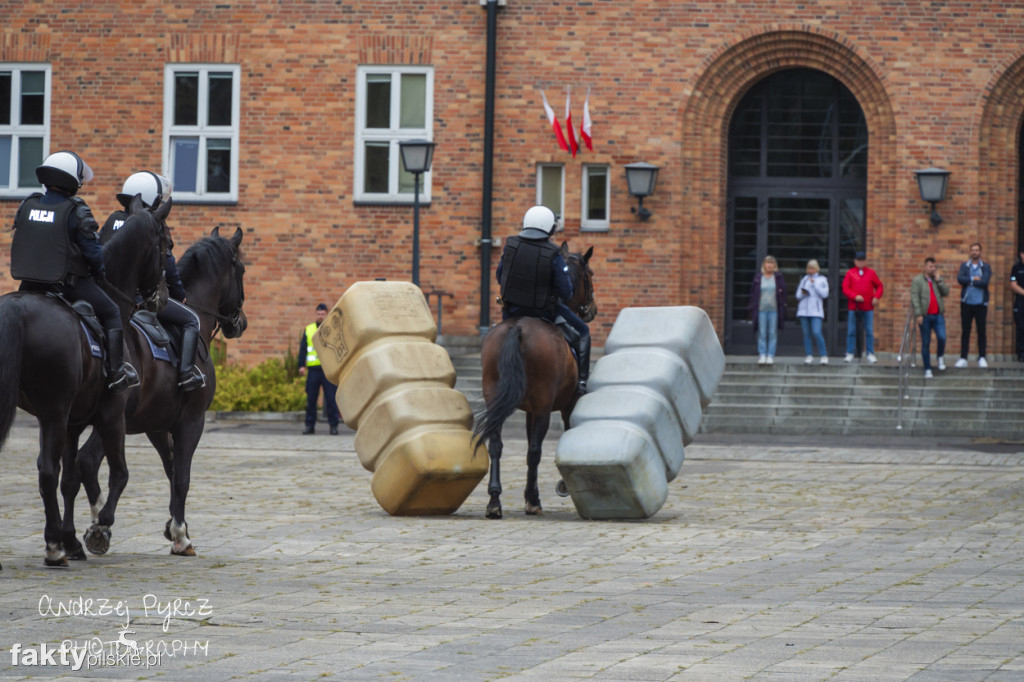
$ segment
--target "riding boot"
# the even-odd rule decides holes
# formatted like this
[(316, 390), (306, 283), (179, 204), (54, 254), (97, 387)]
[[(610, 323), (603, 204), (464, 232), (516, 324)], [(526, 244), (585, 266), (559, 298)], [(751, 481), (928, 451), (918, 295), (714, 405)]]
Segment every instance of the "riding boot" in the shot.
[(108, 388), (115, 392), (119, 392), (140, 385), (139, 379), (135, 369), (131, 364), (123, 361), (123, 351), (124, 347), (123, 330), (119, 329), (106, 330), (106, 366), (108, 378)]
[(589, 377), (590, 367), (591, 338), (589, 334), (580, 338), (578, 345), (578, 355), (579, 359), (578, 374), (578, 384), (577, 391), (579, 395), (585, 394), (587, 390), (587, 382)]
[(205, 386), (205, 380), (201, 372), (195, 366), (195, 361), (199, 335), (198, 330), (185, 328), (183, 335), (179, 362), (179, 369), (178, 386), (183, 391), (190, 391)]

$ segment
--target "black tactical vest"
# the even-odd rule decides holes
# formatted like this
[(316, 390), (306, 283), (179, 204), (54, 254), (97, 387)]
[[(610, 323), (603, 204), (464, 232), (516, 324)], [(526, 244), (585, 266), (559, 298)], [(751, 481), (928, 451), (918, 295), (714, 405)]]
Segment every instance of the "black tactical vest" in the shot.
[(541, 241), (524, 239), (518, 236), (507, 238), (503, 254), (502, 277), (500, 283), (500, 292), (503, 302), (507, 305), (543, 311), (550, 310), (557, 302), (552, 286), (551, 267), (552, 261), (559, 249), (546, 240)]
[(17, 213), (14, 225), (15, 229), (11, 247), (11, 274), (14, 279), (43, 283), (58, 283), (64, 281), (72, 267), (72, 261), (79, 251), (69, 238), (68, 220), (76, 205), (70, 198), (59, 204), (44, 204), (41, 200), (43, 194), (35, 193), (24, 201)]

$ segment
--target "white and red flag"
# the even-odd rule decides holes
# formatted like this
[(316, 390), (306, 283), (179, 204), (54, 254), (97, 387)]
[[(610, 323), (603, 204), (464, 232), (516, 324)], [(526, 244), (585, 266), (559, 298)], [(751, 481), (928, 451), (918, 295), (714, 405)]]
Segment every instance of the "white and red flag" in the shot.
[(582, 124), (580, 130), (580, 136), (581, 140), (588, 150), (592, 151), (591, 124), (591, 119), (589, 111), (589, 100), (590, 88), (588, 88), (586, 97), (583, 108), (583, 113)]
[(542, 89), (543, 106), (550, 124), (551, 124), (560, 148), (566, 151), (570, 150), (568, 143), (567, 143), (560, 124), (556, 117), (554, 112), (547, 99), (545, 94)]
[(575, 157), (578, 149), (578, 145), (576, 139), (572, 123), (570, 103), (570, 87), (567, 85), (566, 102), (566, 127), (568, 135), (568, 142), (572, 156)]

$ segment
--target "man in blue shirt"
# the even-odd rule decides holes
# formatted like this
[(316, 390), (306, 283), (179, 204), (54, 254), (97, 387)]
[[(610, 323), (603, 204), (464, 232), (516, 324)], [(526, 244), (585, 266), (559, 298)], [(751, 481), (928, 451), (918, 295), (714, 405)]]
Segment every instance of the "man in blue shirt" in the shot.
[(984, 368), (988, 366), (986, 358), (986, 328), (987, 308), (989, 297), (988, 285), (992, 274), (990, 266), (981, 260), (982, 248), (980, 243), (976, 242), (970, 245), (970, 258), (960, 266), (957, 279), (962, 288), (961, 305), (961, 356), (954, 367), (961, 368), (967, 367), (967, 360), (970, 342), (970, 332), (972, 319), (977, 326), (978, 346), (978, 368)]

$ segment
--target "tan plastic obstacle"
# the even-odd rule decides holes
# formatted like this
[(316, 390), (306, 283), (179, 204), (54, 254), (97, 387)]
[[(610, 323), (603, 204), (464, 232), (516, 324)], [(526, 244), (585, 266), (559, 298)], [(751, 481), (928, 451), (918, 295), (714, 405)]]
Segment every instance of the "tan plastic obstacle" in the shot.
[(355, 450), (363, 466), (374, 473), (370, 487), (379, 504), (391, 515), (449, 514), (457, 510), (487, 472), (489, 461), (485, 448), (475, 451), (471, 444), (472, 413), (465, 395), (453, 389), (456, 372), (445, 349), (435, 344), (436, 326), (421, 290), (409, 282), (357, 282), (344, 293), (312, 339), (327, 378), (338, 385), (338, 405), (347, 425), (356, 429)]

